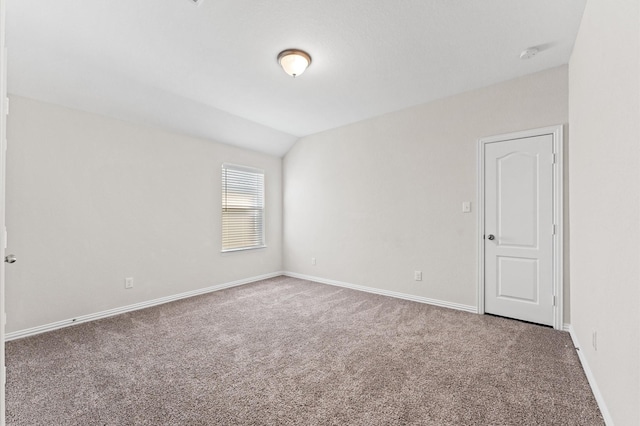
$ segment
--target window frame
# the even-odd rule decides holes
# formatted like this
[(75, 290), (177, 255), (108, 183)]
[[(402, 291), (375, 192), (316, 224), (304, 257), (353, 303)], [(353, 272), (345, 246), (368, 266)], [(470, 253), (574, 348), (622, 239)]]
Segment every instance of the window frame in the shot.
[[(251, 250), (266, 248), (266, 231), (265, 227), (266, 205), (265, 195), (266, 191), (266, 172), (262, 169), (231, 163), (222, 163), (221, 166), (221, 218), (221, 253), (237, 252)], [(247, 211), (253, 211), (258, 210), (262, 213), (260, 215), (261, 221), (260, 226), (261, 232), (259, 245), (253, 245), (240, 247), (226, 248), (224, 244), (225, 240), (225, 212), (227, 204), (226, 198), (227, 196), (228, 181), (225, 174), (227, 170), (232, 170), (236, 172), (241, 172), (253, 174), (258, 174), (262, 176), (262, 185), (260, 189), (260, 193), (256, 193), (262, 202), (261, 207), (257, 208), (246, 208)]]

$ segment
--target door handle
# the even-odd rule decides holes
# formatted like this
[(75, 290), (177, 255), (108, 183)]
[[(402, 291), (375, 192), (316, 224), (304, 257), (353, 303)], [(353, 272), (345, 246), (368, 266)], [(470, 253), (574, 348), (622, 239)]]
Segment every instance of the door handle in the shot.
[(489, 234), (488, 237), (489, 240), (494, 240), (495, 238), (496, 237), (492, 234)]
[(16, 256), (12, 254), (5, 256), (5, 262), (11, 264), (16, 262), (17, 260)]

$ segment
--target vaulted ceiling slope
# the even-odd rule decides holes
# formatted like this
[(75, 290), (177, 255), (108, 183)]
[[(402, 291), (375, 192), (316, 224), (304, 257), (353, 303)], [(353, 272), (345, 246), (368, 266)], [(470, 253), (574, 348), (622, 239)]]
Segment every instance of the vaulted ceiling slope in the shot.
[[(7, 30), (10, 93), (133, 121), (282, 156), (299, 137), (568, 63), (586, 0), (201, 0), (198, 6), (191, 0), (7, 0)], [(310, 52), (313, 62), (305, 74), (295, 79), (285, 74), (275, 61), (279, 51), (294, 47)], [(541, 52), (530, 60), (518, 58), (523, 49), (538, 46)]]

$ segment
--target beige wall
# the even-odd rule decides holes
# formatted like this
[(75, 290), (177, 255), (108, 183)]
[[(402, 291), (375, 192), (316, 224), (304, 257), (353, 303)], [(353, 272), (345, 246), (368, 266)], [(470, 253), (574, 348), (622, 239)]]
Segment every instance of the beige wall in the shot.
[[(283, 262), (289, 271), (469, 306), (476, 306), (476, 142), (479, 137), (567, 122), (567, 68), (562, 67), (301, 139), (285, 158), (285, 211), (282, 215), (281, 159), (207, 141), (187, 137), (13, 96), (9, 128), (7, 223), (10, 230), (9, 249), (21, 258), (7, 273), (8, 328), (10, 332), (280, 270)], [(267, 169), (267, 250), (220, 255), (219, 166), (226, 161)], [(461, 201), (473, 201), (473, 213), (461, 214)], [(123, 279), (129, 275), (135, 278), (135, 289), (124, 290)], [(413, 270), (423, 270), (424, 281), (413, 281)], [(568, 278), (565, 284), (566, 318), (568, 323)], [(283, 261), (282, 226), (284, 221), (286, 246)]]
[[(284, 266), (287, 271), (470, 306), (476, 306), (476, 236), (477, 139), (486, 136), (564, 123), (568, 120), (567, 91), (567, 67), (561, 67), (303, 138), (287, 154), (283, 162), (284, 186)], [(473, 213), (463, 215), (461, 208), (462, 201), (473, 201)], [(423, 270), (423, 282), (413, 281), (414, 270)], [(317, 265), (311, 265), (311, 257), (316, 257)]]
[[(11, 332), (110, 309), (281, 270), (282, 246), (281, 159), (208, 141), (172, 134), (87, 113), (12, 96), (8, 128), (9, 149), (7, 159), (7, 226), (10, 232), (8, 252), (15, 253), (20, 260), (6, 271), (7, 332)], [(230, 162), (266, 169), (267, 248), (254, 251), (220, 254), (220, 164)], [(135, 277), (134, 289), (124, 290), (124, 277)]]
[[(615, 425), (640, 425), (640, 135), (640, 7), (637, 0), (621, 0), (616, 2), (590, 0), (587, 5), (569, 67), (569, 93), (571, 144), (570, 170), (572, 314), (572, 324), (581, 347), (580, 351), (586, 359)], [(592, 345), (592, 334), (597, 331), (597, 352)]]

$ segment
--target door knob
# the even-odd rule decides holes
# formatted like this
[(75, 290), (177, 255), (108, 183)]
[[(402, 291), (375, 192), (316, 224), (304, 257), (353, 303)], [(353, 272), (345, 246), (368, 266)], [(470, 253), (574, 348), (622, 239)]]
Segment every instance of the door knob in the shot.
[(488, 237), (489, 240), (494, 240), (495, 238), (496, 237), (492, 234), (489, 234)]
[(5, 256), (5, 262), (8, 263), (15, 263), (17, 260), (16, 256), (12, 254)]

